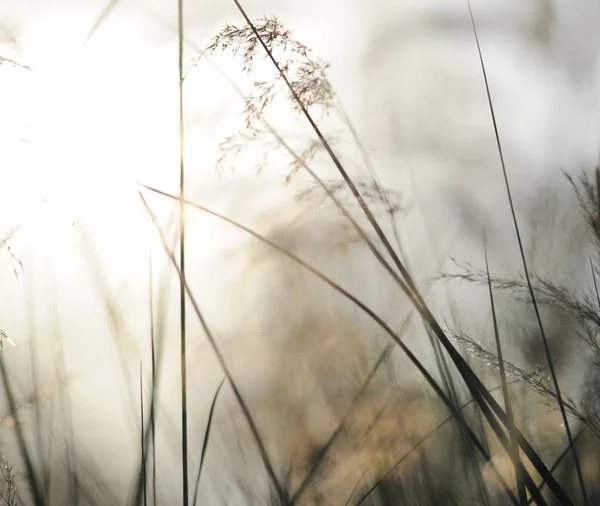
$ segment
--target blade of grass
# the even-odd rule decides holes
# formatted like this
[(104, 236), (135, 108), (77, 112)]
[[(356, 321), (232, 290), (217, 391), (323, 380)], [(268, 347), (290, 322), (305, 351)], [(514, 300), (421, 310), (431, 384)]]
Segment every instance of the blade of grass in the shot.
[[(149, 270), (148, 274), (149, 278), (149, 308), (150, 330), (151, 365), (151, 375), (152, 389), (154, 390), (156, 382), (156, 354), (155, 331), (154, 304), (154, 294), (152, 251), (150, 244), (148, 249), (149, 255)], [(153, 505), (156, 506), (157, 498), (157, 486), (156, 463), (156, 417), (153, 409), (150, 414), (151, 418), (150, 422), (152, 455), (152, 489)], [(145, 428), (142, 425), (142, 430)]]
[(194, 490), (193, 506), (196, 506), (197, 502), (203, 466), (208, 446), (214, 411), (218, 397), (225, 380), (225, 378), (223, 378), (218, 387), (213, 397), (210, 409), (205, 432), (204, 435), (202, 449)]
[(489, 84), (481, 47), (470, 0), (467, 0), (468, 9), (475, 39), (489, 106), (499, 156), (511, 214), (525, 277), (529, 290), (545, 353), (556, 394), (567, 437), (573, 456), (584, 505), (587, 506), (588, 500), (582, 471), (577, 453), (573, 443), (573, 439), (556, 372), (554, 367), (550, 350), (533, 287), (531, 281), (523, 244), (516, 214), (505, 162)]
[[(150, 397), (150, 420), (156, 420), (156, 415), (158, 400), (158, 389), (163, 363), (165, 343), (165, 321), (166, 305), (169, 294), (161, 291), (159, 295), (157, 314), (157, 324), (155, 330), (155, 367)], [(140, 462), (134, 492), (133, 506), (140, 506), (142, 499), (142, 495), (143, 469), (146, 464), (145, 462)], [(152, 434), (152, 423), (145, 428), (145, 447), (149, 446)], [(164, 278), (160, 280), (159, 286), (165, 286), (166, 277), (170, 270), (165, 269), (163, 273)], [(177, 430), (176, 424), (173, 421), (171, 430), (166, 431), (170, 434), (175, 434)], [(171, 421), (168, 413), (163, 411), (164, 419), (167, 423)], [(174, 251), (177, 238), (175, 237), (169, 251)], [(155, 451), (155, 446), (153, 443), (153, 458)], [(154, 309), (151, 314), (154, 315)], [(147, 459), (147, 452), (145, 456)], [(156, 495), (154, 499), (156, 502)]]
[(186, 358), (186, 312), (185, 279), (185, 207), (183, 202), (185, 186), (185, 160), (184, 141), (185, 135), (184, 126), (184, 88), (183, 55), (184, 33), (183, 0), (178, 0), (178, 48), (179, 94), (179, 154), (180, 160), (179, 167), (180, 201), (179, 213), (180, 267), (181, 276), (180, 281), (180, 313), (181, 381), (181, 413), (182, 435), (182, 470), (183, 492), (183, 506), (189, 506), (188, 458), (187, 409), (187, 381)]
[[(484, 240), (484, 249), (485, 263), (488, 282), (488, 287), (494, 332), (501, 379), (503, 397), (505, 408), (507, 415), (514, 424), (514, 417), (508, 387), (503, 357), (502, 347), (500, 338), (494, 299), (491, 280), (488, 260), (487, 247)], [(515, 466), (515, 473), (518, 495), (521, 506), (527, 505), (527, 496), (524, 484), (523, 475), (522, 463), (520, 459), (518, 446), (515, 440), (514, 434), (511, 431), (510, 436), (511, 442), (512, 460)]]
[(142, 470), (143, 476), (142, 482), (143, 490), (143, 502), (144, 506), (147, 506), (147, 484), (146, 461), (146, 453), (144, 427), (145, 429), (144, 416), (144, 408), (143, 385), (143, 368), (142, 363), (140, 360), (139, 373), (139, 381), (140, 403), (140, 441), (141, 445), (140, 449), (141, 453)]
[(110, 0), (108, 4), (107, 4), (105, 8), (98, 17), (88, 32), (84, 40), (83, 45), (87, 44), (95, 34), (99, 28), (106, 19), (110, 13), (116, 6), (120, 0)]

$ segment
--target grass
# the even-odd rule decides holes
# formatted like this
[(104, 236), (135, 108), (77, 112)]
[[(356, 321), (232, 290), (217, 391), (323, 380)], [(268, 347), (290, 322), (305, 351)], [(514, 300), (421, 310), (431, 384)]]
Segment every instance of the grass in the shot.
[[(151, 362), (150, 395), (146, 394), (142, 362), (139, 366), (139, 405), (130, 385), (124, 319), (89, 249), (94, 285), (102, 296), (128, 397), (124, 406), (139, 426), (139, 453), (128, 501), (137, 505), (170, 503), (160, 496), (163, 461), (157, 438), (180, 437), (181, 487), (179, 496), (183, 506), (201, 504), (201, 484), (215, 479), (206, 469), (211, 458), (219, 461), (247, 504), (368, 504), (524, 504), (553, 505), (593, 504), (598, 495), (585, 471), (577, 441), (600, 435), (600, 416), (594, 392), (575, 401), (561, 388), (557, 363), (542, 318), (542, 306), (567, 314), (578, 326), (577, 335), (589, 349), (596, 368), (600, 363), (600, 298), (596, 280), (595, 259), (589, 259), (593, 289), (581, 296), (530, 271), (515, 206), (473, 12), (469, 9), (523, 273), (522, 281), (491, 276), (486, 246), (484, 271), (462, 262), (460, 274), (443, 273), (438, 280), (457, 280), (487, 287), (495, 352), (489, 351), (462, 329), (444, 328), (415, 277), (397, 229), (404, 210), (397, 193), (382, 186), (368, 152), (335, 93), (327, 75), (327, 64), (314, 56), (276, 16), (251, 20), (239, 0), (233, 0), (246, 25), (227, 25), (194, 60), (187, 73), (184, 64), (184, 4), (178, 1), (179, 147), (179, 195), (139, 183), (139, 196), (179, 285), (180, 426), (159, 415), (159, 391), (165, 351), (165, 308), (155, 311), (153, 257), (149, 254), (148, 347)], [(350, 336), (379, 353), (364, 358), (358, 385), (350, 385), (350, 371), (343, 370), (339, 379), (350, 392), (339, 404), (326, 400), (334, 420), (316, 435), (299, 439), (299, 446), (308, 446), (305, 459), (281, 451), (276, 429), (293, 432), (292, 413), (271, 413), (270, 425), (255, 398), (239, 378), (231, 357), (206, 317), (186, 271), (186, 216), (198, 211), (234, 227), (286, 261), (286, 268), (297, 268), (325, 286), (371, 325)], [(276, 69), (270, 80), (254, 81), (251, 95), (236, 89), (244, 97), (244, 131), (225, 140), (220, 164), (260, 138), (290, 158), (287, 185), (303, 171), (314, 184), (297, 195), (300, 203), (331, 202), (340, 222), (348, 225), (355, 239), (353, 247), (366, 249), (397, 290), (391, 301), (398, 326), (317, 266), (277, 241), (186, 197), (184, 82), (189, 72), (218, 51), (231, 51), (242, 58), (242, 70), (252, 75), (260, 54)], [(57, 495), (56, 474), (66, 476), (69, 504), (100, 504), (114, 502), (109, 486), (85, 464), (84, 451), (77, 446), (68, 393), (61, 396), (61, 424), (65, 433), (66, 463), (58, 473), (50, 444), (45, 457), (42, 408), (35, 402), (34, 445), (19, 423), (19, 394), (1, 354), (0, 371), (17, 442), (19, 462), (25, 467), (26, 479), (20, 485), (7, 456), (2, 459), (5, 504), (52, 504)], [(190, 446), (188, 398), (188, 302), (208, 342), (208, 350), (225, 376), (210, 399), (193, 488), (189, 482)], [(532, 372), (507, 360), (496, 296), (507, 290), (521, 297), (532, 309), (547, 363)], [(567, 442), (545, 440), (543, 449), (536, 445), (519, 415), (527, 410), (526, 397), (513, 394), (516, 387), (524, 387), (559, 411)], [(283, 95), (315, 135), (303, 150), (297, 151), (266, 118), (273, 102)], [(335, 139), (319, 127), (318, 113), (335, 113), (360, 153), (368, 178), (355, 175), (336, 151)], [(570, 177), (597, 248), (600, 244), (600, 174), (593, 183), (583, 175), (578, 183)], [(178, 204), (178, 258), (163, 226), (153, 213), (149, 196)], [(234, 443), (223, 436), (225, 421), (215, 411), (224, 382), (230, 387), (244, 426), (234, 428)], [(436, 360), (429, 362), (406, 336), (416, 331), (410, 326), (413, 314), (419, 316)], [(207, 453), (210, 442), (231, 448), (238, 444), (240, 465), (247, 475), (239, 479), (220, 452)], [(422, 385), (410, 403), (403, 400), (409, 388), (390, 373), (409, 366)], [(340, 179), (326, 180), (313, 167), (321, 154), (338, 173)], [(498, 367), (500, 384), (492, 389), (485, 383), (491, 378), (478, 367), (480, 361)], [(336, 380), (334, 373), (313, 378), (316, 390), (311, 403)], [(30, 353), (31, 382), (37, 393), (41, 381), (35, 346)], [(335, 340), (326, 359), (340, 362), (349, 348)], [(90, 39), (117, 4), (111, 0), (92, 28), (86, 41)], [(57, 359), (55, 376), (65, 376), (64, 355)], [(343, 322), (332, 320), (331, 328), (344, 335)], [(262, 487), (246, 484), (256, 476), (265, 477)], [(586, 427), (573, 437), (573, 421)], [(7, 242), (3, 244), (13, 259), (17, 259)], [(285, 370), (279, 380), (292, 383)], [(397, 347), (402, 358), (391, 359)], [(19, 499), (20, 488), (29, 497)], [(579, 489), (574, 493), (573, 473)], [(0, 63), (18, 65), (3, 58)], [(286, 368), (275, 360), (272, 366)], [(502, 403), (494, 396), (500, 390)]]
[(509, 181), (499, 132), (483, 57), (476, 26), (470, 1), (467, 0), (468, 5), (482, 70), (496, 140), (511, 214), (512, 217), (524, 274), (526, 280), (544, 348), (553, 384), (570, 448), (573, 454), (573, 459), (577, 473), (584, 506), (588, 504), (587, 494), (579, 460), (574, 444), (567, 416), (562, 397), (558, 379), (553, 363), (548, 341), (531, 281), (519, 225), (517, 219), (510, 185)]

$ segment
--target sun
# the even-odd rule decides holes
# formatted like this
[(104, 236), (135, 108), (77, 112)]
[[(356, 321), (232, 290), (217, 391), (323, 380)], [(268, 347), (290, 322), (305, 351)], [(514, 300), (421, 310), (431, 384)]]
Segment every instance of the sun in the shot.
[[(8, 59), (0, 67), (0, 163), (7, 169), (1, 171), (0, 232), (24, 220), (43, 202), (49, 202), (43, 213), (54, 213), (55, 219), (32, 220), (40, 225), (31, 233), (53, 235), (52, 228), (75, 222), (87, 226), (97, 239), (119, 244), (130, 244), (147, 236), (147, 228), (135, 182), (139, 181), (170, 188), (176, 180), (178, 157), (176, 83), (164, 68), (169, 69), (173, 64), (166, 64), (162, 71), (147, 64), (148, 52), (143, 52), (134, 44), (129, 44), (121, 31), (109, 30), (99, 35), (95, 44), (81, 45), (84, 23), (68, 18), (29, 25), (16, 44), (0, 46), (0, 55)], [(161, 68), (162, 63), (159, 54), (154, 64)], [(128, 258), (126, 247), (120, 261)]]

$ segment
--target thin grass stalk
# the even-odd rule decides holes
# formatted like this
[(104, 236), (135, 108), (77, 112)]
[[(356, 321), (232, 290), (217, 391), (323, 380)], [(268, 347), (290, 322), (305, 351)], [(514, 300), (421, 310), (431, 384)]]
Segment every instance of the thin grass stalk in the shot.
[(222, 379), (213, 397), (206, 426), (198, 469), (194, 491), (193, 506), (197, 506), (197, 502), (200, 485), (201, 477), (211, 431), (214, 412), (218, 397), (225, 380), (225, 378)]
[[(403, 279), (398, 278), (392, 270), (390, 273), (444, 346), (473, 395), (499, 438), (506, 441), (498, 430), (499, 426), (488, 408), (488, 404), (496, 415), (505, 426), (511, 423), (506, 414), (495, 399), (488, 393), (483, 384), (450, 342), (439, 324), (425, 303), (410, 275), (396, 253), (358, 190), (348, 175), (327, 141), (301, 101), (286, 76), (268, 48), (238, 0), (233, 0), (290, 91), (291, 95), (317, 135), (354, 196), (365, 215), (392, 258)], [(549, 471), (539, 456), (520, 432), (518, 432), (518, 443), (539, 473), (548, 480), (549, 487), (562, 504), (569, 506), (572, 502), (557, 481), (550, 475)], [(387, 266), (382, 258), (372, 250), (382, 265)], [(517, 430), (513, 423), (510, 430)]]
[[(218, 361), (231, 386), (237, 401), (240, 406), (259, 449), (259, 452), (265, 468), (279, 499), (283, 505), (287, 505), (289, 501), (286, 493), (281, 486), (278, 480), (263, 442), (255, 422), (228, 367), (224, 357), (200, 309), (178, 264), (173, 253), (169, 249), (162, 230), (158, 223), (154, 221), (156, 229), (165, 250), (183, 285), (192, 305), (194, 311), (200, 322)], [(149, 214), (152, 216), (151, 210), (141, 192), (138, 193)], [(180, 198), (181, 204), (188, 202)]]
[[(459, 420), (461, 427), (487, 461), (489, 456), (473, 432), (442, 389), (427, 370), (393, 330), (375, 313), (367, 306), (358, 299), (318, 270), (305, 262), (294, 254), (247, 227), (198, 204), (185, 200), (186, 204), (225, 221), (249, 234), (283, 254), (310, 272), (353, 303), (385, 331), (388, 335), (401, 349), (423, 376), (448, 408)], [(178, 197), (145, 185), (139, 185), (153, 192), (178, 201)], [(514, 504), (518, 505), (516, 499), (500, 476), (499, 481), (504, 484), (506, 493)]]
[(349, 506), (351, 501), (363, 480), (364, 478), (365, 472), (363, 472), (363, 473), (352, 489), (348, 498), (344, 504), (344, 506)]
[(185, 189), (184, 142), (184, 87), (183, 55), (184, 35), (183, 0), (178, 0), (178, 59), (179, 81), (179, 144), (180, 167), (179, 172), (180, 188), (179, 225), (180, 247), (180, 268), (181, 272), (180, 287), (180, 329), (181, 363), (181, 413), (182, 435), (182, 471), (183, 493), (183, 506), (189, 506), (188, 459), (187, 409), (187, 381), (186, 358), (186, 308), (185, 285), (185, 218), (184, 193)]
[[(160, 377), (162, 369), (164, 353), (165, 336), (164, 327), (164, 319), (159, 316), (165, 314), (165, 304), (167, 300), (167, 294), (161, 291), (158, 303), (158, 324), (155, 330), (155, 345), (156, 350), (155, 357), (155, 375), (150, 394), (150, 420), (155, 420), (158, 400), (158, 390)], [(139, 466), (132, 505), (139, 506), (142, 500), (142, 491), (143, 469), (144, 463), (141, 462)], [(145, 445), (147, 448), (151, 440), (152, 430), (152, 424), (148, 424), (145, 430)], [(170, 418), (167, 412), (163, 412), (165, 422), (172, 422), (172, 428), (166, 432), (173, 435), (177, 429), (176, 425)], [(176, 246), (175, 241), (169, 251), (174, 251)], [(166, 276), (168, 272), (166, 269), (162, 275)], [(158, 286), (165, 286), (162, 282)], [(155, 453), (154, 448), (153, 446), (153, 454)]]
[(143, 477), (142, 481), (143, 491), (143, 502), (144, 506), (147, 506), (147, 483), (146, 460), (146, 452), (144, 432), (145, 425), (144, 420), (144, 408), (143, 385), (143, 366), (140, 360), (139, 373), (139, 381), (140, 403), (140, 441), (141, 445), (140, 449), (141, 453), (142, 471)]
[(584, 505), (588, 505), (587, 493), (580, 463), (574, 444), (573, 439), (556, 372), (554, 367), (550, 350), (533, 287), (531, 281), (523, 244), (516, 214), (505, 162), (489, 84), (478, 34), (470, 1), (467, 0), (468, 8), (483, 76), (494, 132), (509, 204), (524, 272), (545, 352), (563, 421), (567, 437), (573, 456)]
[[(149, 244), (149, 307), (150, 329), (151, 366), (151, 384), (153, 392), (156, 384), (156, 359), (155, 336), (154, 300), (153, 291), (154, 293), (153, 272), (152, 248)], [(151, 418), (150, 422), (152, 455), (152, 489), (153, 505), (156, 506), (157, 500), (157, 486), (156, 463), (156, 417), (153, 409), (150, 414)], [(142, 430), (145, 428), (142, 425)]]
[[(483, 501), (483, 506), (490, 506), (489, 492), (483, 480), (477, 460), (477, 456), (468, 442), (461, 431), (461, 438), (470, 463), (469, 470), (472, 472)], [(443, 367), (444, 378), (448, 378), (448, 388), (455, 405), (460, 405), (460, 400), (458, 396), (456, 384), (455, 380), (451, 374), (447, 357), (443, 354), (439, 340), (436, 340), (433, 332), (429, 329), (430, 340), (435, 342), (439, 358), (435, 358)], [(477, 409), (475, 413), (475, 420), (473, 424), (475, 433), (481, 437), (482, 444), (487, 451), (490, 452), (488, 441), (485, 435), (483, 416), (481, 410)], [(450, 291), (448, 286), (446, 286), (446, 296), (452, 318), (453, 324), (456, 328), (460, 326), (457, 309), (454, 300), (451, 296)], [(465, 360), (468, 366), (471, 367), (470, 358), (467, 354)], [(413, 181), (413, 186), (417, 186)]]
[[(488, 282), (488, 287), (493, 326), (500, 372), (503, 398), (506, 412), (508, 417), (514, 422), (514, 416), (507, 381), (503, 357), (502, 347), (499, 334), (499, 330), (491, 280), (488, 259), (487, 248), (484, 244), (485, 263)], [(518, 495), (521, 506), (527, 505), (527, 496), (524, 484), (522, 464), (520, 458), (518, 445), (516, 443), (514, 435), (511, 432), (510, 436), (511, 442), (512, 460), (515, 466), (515, 475)]]
[(84, 40), (83, 45), (87, 44), (95, 34), (104, 21), (106, 20), (111, 11), (112, 11), (119, 1), (120, 0), (109, 0), (109, 2), (98, 17), (88, 32)]

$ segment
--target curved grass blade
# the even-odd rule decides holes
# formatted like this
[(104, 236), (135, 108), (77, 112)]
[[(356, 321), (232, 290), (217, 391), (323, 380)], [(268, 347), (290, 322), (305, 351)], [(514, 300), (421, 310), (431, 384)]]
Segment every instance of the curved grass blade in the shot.
[(206, 428), (204, 436), (201, 454), (194, 490), (193, 506), (196, 506), (197, 502), (200, 483), (202, 471), (209, 439), (212, 423), (214, 411), (218, 397), (225, 380), (223, 377), (213, 397), (210, 409)]
[(140, 429), (141, 451), (142, 472), (143, 502), (144, 506), (147, 506), (147, 484), (146, 461), (146, 450), (144, 432), (145, 425), (144, 420), (144, 407), (143, 384), (143, 375), (142, 362), (140, 362), (139, 373), (140, 409), (140, 423), (141, 431)]
[[(484, 245), (485, 262), (487, 277), (493, 326), (500, 372), (503, 396), (505, 408), (507, 415), (514, 424), (514, 417), (507, 383), (506, 374), (500, 338), (494, 299), (488, 260), (487, 247)], [(524, 484), (523, 475), (523, 467), (520, 459), (518, 446), (512, 431), (510, 435), (511, 443), (511, 457), (515, 470), (518, 496), (521, 506), (527, 505), (527, 497)]]

